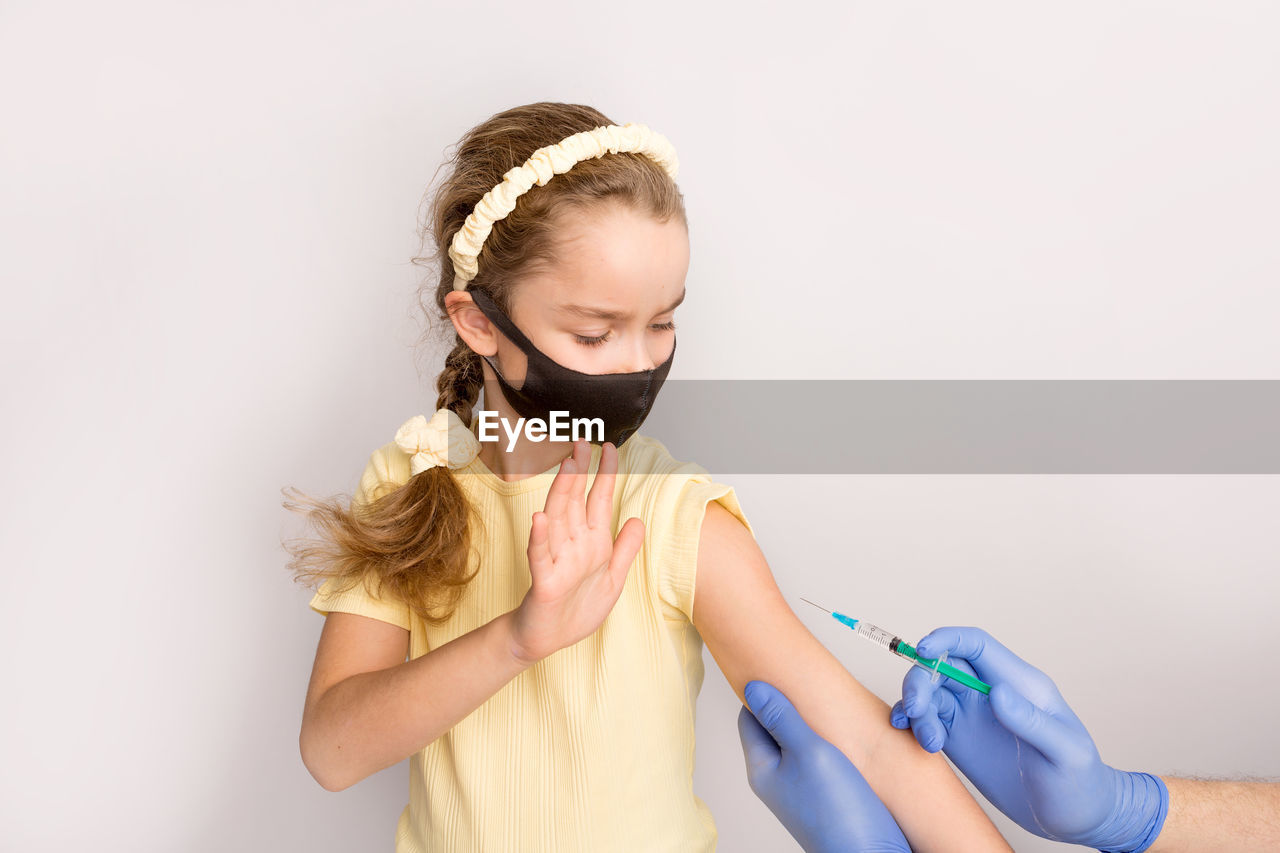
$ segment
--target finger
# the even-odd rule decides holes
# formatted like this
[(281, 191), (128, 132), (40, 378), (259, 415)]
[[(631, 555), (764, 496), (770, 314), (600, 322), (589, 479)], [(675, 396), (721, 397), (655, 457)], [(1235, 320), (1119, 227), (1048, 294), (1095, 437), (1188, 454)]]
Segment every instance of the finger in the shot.
[(910, 722), (902, 708), (902, 702), (900, 699), (891, 707), (890, 719), (891, 725), (896, 728), (904, 730), (910, 727)]
[(738, 718), (738, 729), (743, 750), (746, 761), (749, 780), (754, 785), (761, 775), (767, 774), (778, 766), (781, 756), (780, 748), (769, 733), (758, 721), (748, 707), (742, 706)]
[(989, 683), (994, 679), (1013, 681), (1021, 684), (1038, 677), (1047, 677), (1039, 670), (1019, 657), (982, 629), (973, 627), (947, 627), (937, 628), (924, 637), (916, 647), (920, 654), (934, 659), (946, 651), (951, 658), (962, 658), (969, 662), (978, 676)]
[(571, 457), (566, 457), (561, 463), (558, 472), (549, 489), (544, 508), (549, 524), (550, 546), (552, 553), (558, 553), (567, 535), (566, 514), (572, 475), (574, 466)]
[(1061, 721), (1051, 716), (1022, 696), (1010, 685), (1001, 683), (993, 686), (990, 696), (992, 710), (997, 720), (1008, 730), (1037, 749), (1054, 764), (1063, 765), (1079, 754), (1082, 745), (1076, 733)]
[(932, 700), (938, 718), (945, 729), (949, 739), (959, 704), (956, 696), (950, 689), (941, 689), (934, 692)]
[(548, 494), (544, 508), (550, 518), (562, 513), (572, 486), (572, 477), (574, 466), (572, 454), (561, 460), (556, 476), (548, 490)]
[(533, 514), (528, 553), (531, 574), (537, 577), (549, 570), (552, 562), (549, 548), (548, 521), (545, 513), (538, 511)]
[(567, 504), (567, 528), (571, 537), (577, 537), (586, 524), (585, 511), (585, 484), (590, 463), (590, 457), (589, 444), (581, 440), (574, 443), (572, 458), (573, 460), (574, 474)]
[(947, 730), (938, 717), (938, 705), (936, 694), (949, 692), (938, 688), (931, 681), (931, 674), (917, 667), (913, 667), (907, 672), (903, 682), (903, 696), (899, 710), (907, 720), (918, 743), (929, 752), (937, 752), (946, 744)]
[(612, 443), (606, 443), (602, 446), (600, 463), (587, 500), (587, 526), (593, 529), (607, 527), (612, 521), (612, 501), (615, 485), (617, 465), (617, 451)]
[(909, 718), (913, 719), (928, 712), (932, 703), (934, 693), (937, 689), (938, 685), (932, 683), (931, 674), (920, 668), (912, 666), (907, 672), (903, 680), (902, 693), (902, 711)]
[(607, 571), (615, 588), (620, 589), (624, 583), (628, 572), (644, 540), (645, 532), (645, 525), (638, 517), (631, 517), (623, 526), (614, 542), (612, 553)]
[(937, 716), (936, 706), (931, 703), (923, 713), (909, 719), (912, 731), (917, 741), (923, 749), (931, 753), (939, 752), (945, 745), (947, 740), (947, 731)]
[(756, 718), (778, 744), (781, 749), (801, 749), (812, 743), (819, 737), (808, 725), (787, 697), (773, 685), (763, 681), (749, 681), (744, 689), (744, 696)]

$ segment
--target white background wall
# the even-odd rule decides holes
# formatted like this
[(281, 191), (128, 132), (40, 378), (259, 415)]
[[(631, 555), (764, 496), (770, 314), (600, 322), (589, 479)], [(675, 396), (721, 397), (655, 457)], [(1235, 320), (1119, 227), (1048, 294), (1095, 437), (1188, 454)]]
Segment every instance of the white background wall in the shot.
[[(285, 484), (316, 494), (350, 493), (366, 458), (407, 416), (433, 408), (437, 362), (413, 352), (417, 204), (449, 144), (492, 112), (540, 99), (591, 103), (618, 122), (642, 121), (670, 137), (679, 152), (694, 249), (673, 378), (1279, 379), (1280, 74), (1275, 45), (1280, 13), (1271, 3), (1151, 2), (888, 4), (715, 4), (112, 3), (41, 4), (12, 0), (0, 7), (0, 261), (3, 271), (3, 496), (5, 700), (0, 705), (0, 847), (6, 850), (387, 850), (407, 792), (405, 763), (332, 795), (305, 771), (296, 748), (302, 702), (321, 622), (285, 571), (281, 538), (300, 532), (280, 503)], [(732, 477), (786, 596), (816, 598), (914, 637), (941, 623), (981, 624), (1054, 676), (1113, 765), (1166, 773), (1280, 776), (1276, 681), (1265, 670), (1278, 639), (1280, 478), (1269, 476)], [(735, 724), (738, 702), (708, 656), (707, 684), (699, 708), (697, 789), (715, 812), (726, 852), (798, 849), (747, 786)], [(817, 613), (799, 613), (859, 679), (892, 702), (904, 668)], [(1000, 823), (1018, 851), (1061, 849)], [(1144, 662), (1111, 659), (1114, 648), (1143, 653)]]

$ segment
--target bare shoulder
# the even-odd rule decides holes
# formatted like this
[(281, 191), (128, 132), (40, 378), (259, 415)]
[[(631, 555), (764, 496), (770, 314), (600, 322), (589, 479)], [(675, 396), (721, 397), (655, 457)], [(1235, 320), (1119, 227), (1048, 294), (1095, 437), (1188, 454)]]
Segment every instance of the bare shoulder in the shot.
[(793, 615), (784, 600), (762, 551), (752, 534), (739, 518), (717, 501), (708, 501), (700, 533), (693, 610), (694, 625), (704, 636), (722, 631), (735, 622), (760, 618), (775, 622)]

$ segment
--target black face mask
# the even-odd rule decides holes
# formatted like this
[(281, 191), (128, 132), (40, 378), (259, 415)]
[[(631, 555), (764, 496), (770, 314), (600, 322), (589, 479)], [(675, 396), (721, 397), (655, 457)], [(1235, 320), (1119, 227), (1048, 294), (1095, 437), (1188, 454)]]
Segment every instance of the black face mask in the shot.
[[(619, 446), (637, 430), (646, 418), (672, 364), (675, 348), (665, 362), (652, 369), (628, 373), (586, 374), (564, 367), (539, 351), (485, 293), (472, 289), (471, 294), (476, 306), (526, 355), (528, 367), (522, 387), (516, 390), (505, 380), (492, 359), (484, 357), (494, 370), (505, 398), (521, 417), (548, 420), (552, 411), (567, 411), (569, 418), (600, 418), (604, 423), (603, 441)], [(596, 430), (587, 430), (594, 437)]]

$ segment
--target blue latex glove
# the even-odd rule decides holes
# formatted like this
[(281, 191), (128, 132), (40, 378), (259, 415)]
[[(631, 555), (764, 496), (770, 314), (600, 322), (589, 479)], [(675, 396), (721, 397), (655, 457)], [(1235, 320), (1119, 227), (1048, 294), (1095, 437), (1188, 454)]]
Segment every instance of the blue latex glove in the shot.
[(740, 710), (738, 725), (745, 756), (750, 787), (808, 853), (911, 853), (906, 839), (890, 813), (845, 754), (812, 730), (784, 694), (765, 681), (750, 681), (743, 690), (749, 707)]
[(927, 634), (916, 647), (921, 656), (935, 658), (948, 652), (948, 663), (993, 685), (989, 697), (944, 677), (932, 685), (931, 673), (913, 666), (903, 681), (903, 698), (891, 709), (891, 723), (899, 729), (910, 727), (921, 746), (932, 753), (941, 749), (993, 805), (1029, 832), (1049, 839), (1125, 853), (1147, 850), (1162, 828), (1168, 807), (1168, 791), (1163, 781), (1150, 774), (1119, 771), (1103, 763), (1090, 735), (1047, 675), (1024, 661), (979, 628), (944, 627)]

